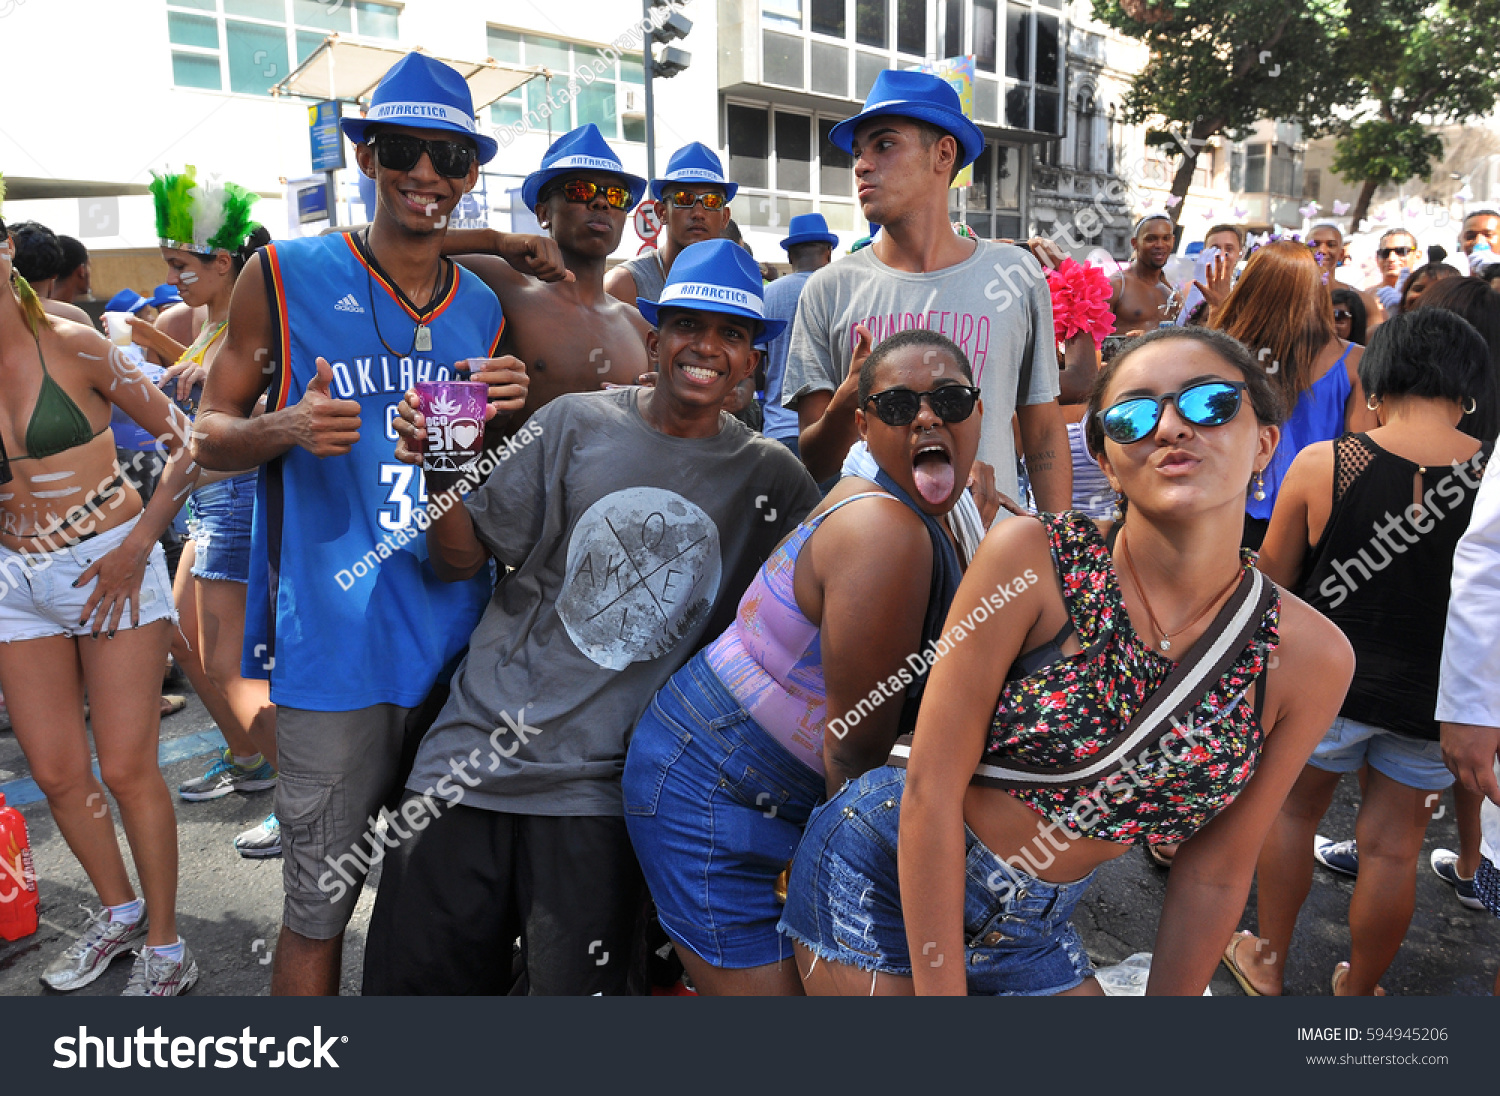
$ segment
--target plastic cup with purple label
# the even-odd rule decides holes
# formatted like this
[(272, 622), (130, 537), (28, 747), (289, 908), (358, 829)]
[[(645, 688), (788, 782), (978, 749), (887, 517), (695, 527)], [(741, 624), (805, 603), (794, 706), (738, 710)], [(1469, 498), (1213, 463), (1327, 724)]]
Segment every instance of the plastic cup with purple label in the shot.
[(469, 381), (442, 381), (438, 382), (418, 382), (415, 386), (426, 429), (425, 437), (419, 439), (416, 447), (423, 455), (423, 470), (430, 472), (460, 472), (472, 466), (482, 452), (488, 388), (486, 384)]

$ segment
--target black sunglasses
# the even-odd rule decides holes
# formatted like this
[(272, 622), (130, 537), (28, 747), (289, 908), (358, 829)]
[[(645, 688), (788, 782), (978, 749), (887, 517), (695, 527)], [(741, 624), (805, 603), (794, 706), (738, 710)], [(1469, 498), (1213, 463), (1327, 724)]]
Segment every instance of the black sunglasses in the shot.
[(906, 388), (894, 388), (870, 395), (865, 403), (874, 405), (875, 411), (882, 422), (892, 426), (906, 426), (913, 422), (919, 413), (921, 401), (925, 398), (935, 415), (945, 423), (962, 422), (971, 416), (980, 393), (979, 388), (955, 384), (945, 385), (922, 393)]
[(1409, 246), (1399, 246), (1397, 247), (1386, 247), (1378, 248), (1376, 252), (1377, 258), (1383, 260), (1394, 254), (1398, 257), (1405, 258), (1416, 248)]
[(380, 165), (389, 170), (405, 172), (415, 167), (424, 152), (428, 155), (433, 168), (439, 174), (448, 178), (464, 178), (477, 160), (477, 150), (466, 141), (428, 140), (408, 134), (384, 132), (371, 136), (368, 142), (376, 150)]
[(1197, 426), (1216, 426), (1226, 424), (1234, 418), (1241, 406), (1243, 393), (1248, 387), (1247, 383), (1215, 380), (1190, 385), (1178, 392), (1165, 393), (1159, 397), (1144, 396), (1127, 399), (1097, 413), (1106, 436), (1120, 444), (1130, 444), (1148, 435), (1156, 429), (1166, 403), (1172, 401), (1183, 419)]
[(1333, 313), (1336, 322), (1352, 321), (1353, 315), (1351, 311), (1344, 309), (1335, 309)]
[(630, 193), (627, 188), (616, 185), (601, 186), (591, 181), (572, 179), (550, 187), (541, 199), (543, 200), (560, 191), (568, 202), (579, 204), (590, 203), (602, 191), (608, 204), (615, 209), (626, 210), (631, 206)]

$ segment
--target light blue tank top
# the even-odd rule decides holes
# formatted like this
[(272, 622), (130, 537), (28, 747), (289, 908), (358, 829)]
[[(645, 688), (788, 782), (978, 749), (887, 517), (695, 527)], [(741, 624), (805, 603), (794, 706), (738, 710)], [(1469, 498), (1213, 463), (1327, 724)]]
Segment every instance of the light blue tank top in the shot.
[(248, 677), (270, 678), (273, 703), (311, 710), (345, 712), (384, 703), (408, 707), (421, 703), (440, 674), (466, 644), (491, 591), (487, 570), (464, 583), (441, 583), (427, 561), (426, 540), (413, 518), (426, 499), (421, 471), (394, 459), (397, 436), (389, 423), (398, 403), (415, 381), (452, 379), (454, 361), (494, 355), (504, 324), (498, 300), (477, 278), (458, 266), (448, 293), (422, 317), (430, 330), (431, 350), (414, 350), (417, 315), (363, 260), (348, 233), (269, 244), (262, 253), (277, 344), (268, 355), (270, 411), (297, 404), (316, 372), (315, 357), (325, 357), (333, 368), (332, 395), (361, 403), (360, 439), (348, 455), (319, 458), (298, 446), (259, 469), (241, 672)]

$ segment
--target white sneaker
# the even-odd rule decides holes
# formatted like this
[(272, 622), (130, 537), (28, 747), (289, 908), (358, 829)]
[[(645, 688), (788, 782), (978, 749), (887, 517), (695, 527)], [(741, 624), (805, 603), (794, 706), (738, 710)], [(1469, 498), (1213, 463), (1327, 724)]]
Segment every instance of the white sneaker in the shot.
[(106, 910), (96, 913), (84, 907), (90, 918), (90, 926), (50, 964), (41, 976), (41, 981), (52, 989), (64, 992), (76, 990), (88, 985), (102, 975), (113, 960), (128, 952), (131, 944), (144, 938), (147, 928), (146, 916), (134, 923), (112, 922)]
[(189, 948), (184, 944), (182, 960), (174, 960), (164, 957), (150, 947), (143, 947), (137, 951), (137, 958), (128, 984), (121, 996), (174, 996), (183, 994), (190, 990), (199, 978), (198, 966)]

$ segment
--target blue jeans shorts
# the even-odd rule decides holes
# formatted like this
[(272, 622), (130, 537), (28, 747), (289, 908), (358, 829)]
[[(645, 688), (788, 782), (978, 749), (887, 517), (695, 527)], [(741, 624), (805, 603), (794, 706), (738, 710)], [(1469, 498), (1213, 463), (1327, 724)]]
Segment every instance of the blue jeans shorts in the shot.
[[(911, 976), (913, 961), (934, 961), (909, 953), (897, 877), (897, 843), (905, 770), (885, 766), (850, 782), (811, 816), (793, 866), (780, 929), (807, 947), (818, 959), (900, 976)], [(1093, 976), (1093, 969), (1070, 917), (1094, 875), (1063, 885), (1039, 880), (997, 857), (966, 827), (965, 962), (970, 995), (1041, 996), (1065, 992)]]
[(1365, 763), (1391, 779), (1409, 787), (1429, 791), (1441, 791), (1454, 783), (1454, 777), (1443, 763), (1440, 743), (1404, 735), (1339, 716), (1309, 757), (1309, 764), (1326, 772), (1345, 773), (1356, 771)]
[(192, 573), (195, 578), (248, 583), (252, 520), (256, 489), (256, 473), (218, 481), (197, 489), (189, 498), (189, 532), (195, 543), (196, 558)]
[(776, 743), (740, 706), (699, 653), (661, 688), (632, 734), (623, 774), (623, 794), (627, 829), (666, 933), (716, 968), (741, 969), (791, 960), (791, 944), (776, 931), (781, 908), (774, 887), (797, 847), (807, 816), (824, 795), (824, 779)]

